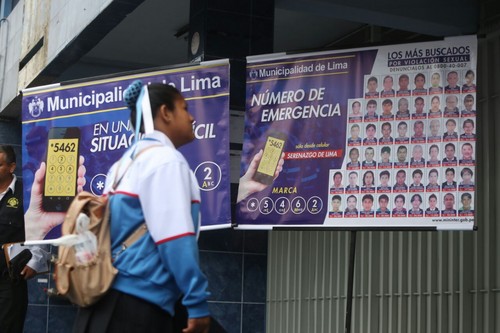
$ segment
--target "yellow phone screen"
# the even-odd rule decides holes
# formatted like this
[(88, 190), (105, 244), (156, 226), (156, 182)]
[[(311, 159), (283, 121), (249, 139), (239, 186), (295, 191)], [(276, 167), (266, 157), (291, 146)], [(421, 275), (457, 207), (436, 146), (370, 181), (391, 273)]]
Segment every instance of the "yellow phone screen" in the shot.
[(78, 147), (78, 138), (69, 138), (67, 139), (49, 139), (47, 155), (47, 165), (45, 185), (45, 196), (74, 196), (76, 192), (76, 175)]
[(281, 156), (285, 141), (274, 137), (268, 137), (266, 143), (261, 161), (260, 162), (257, 171), (264, 174), (274, 177), (275, 171), (276, 171), (276, 167)]

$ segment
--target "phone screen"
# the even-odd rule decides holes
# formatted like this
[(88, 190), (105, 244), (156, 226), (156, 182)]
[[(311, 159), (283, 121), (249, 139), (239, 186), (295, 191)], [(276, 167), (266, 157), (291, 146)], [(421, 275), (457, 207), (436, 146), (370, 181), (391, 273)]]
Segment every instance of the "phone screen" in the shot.
[(47, 146), (46, 171), (44, 189), (43, 207), (47, 211), (63, 211), (68, 208), (77, 191), (77, 172), (78, 166), (80, 133), (78, 128), (72, 127), (70, 128), (52, 128), (50, 131)]
[(276, 169), (282, 153), (285, 143), (283, 135), (279, 135), (268, 136), (264, 149), (263, 154), (255, 175), (254, 179), (264, 184), (270, 184), (273, 182)]

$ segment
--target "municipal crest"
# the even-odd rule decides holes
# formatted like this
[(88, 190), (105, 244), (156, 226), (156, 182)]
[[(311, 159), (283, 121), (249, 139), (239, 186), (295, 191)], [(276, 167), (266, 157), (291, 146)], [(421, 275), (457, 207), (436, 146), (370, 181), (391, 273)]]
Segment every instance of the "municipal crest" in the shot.
[(43, 111), (44, 107), (44, 103), (39, 97), (35, 96), (31, 101), (28, 106), (29, 112), (32, 117), (36, 118), (40, 116)]
[(250, 78), (253, 80), (257, 79), (258, 78), (258, 74), (257, 70), (253, 69), (252, 69), (249, 74)]
[(7, 207), (10, 208), (18, 208), (19, 206), (19, 200), (17, 198), (11, 197), (13, 198), (9, 198), (7, 202)]

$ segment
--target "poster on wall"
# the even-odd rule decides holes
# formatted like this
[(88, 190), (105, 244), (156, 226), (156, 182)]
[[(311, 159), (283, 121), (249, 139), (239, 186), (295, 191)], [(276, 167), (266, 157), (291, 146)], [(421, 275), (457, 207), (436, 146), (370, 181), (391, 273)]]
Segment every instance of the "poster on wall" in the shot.
[(475, 227), (476, 131), (476, 84), (477, 40), (475, 36), (447, 38), (443, 41), (305, 54), (260, 56), (247, 58), (246, 112), (240, 183), (237, 201), (237, 222), (240, 229), (268, 229), (276, 227), (419, 228), (470, 230)]
[(102, 195), (108, 170), (135, 141), (135, 134), (129, 119), (130, 112), (123, 101), (123, 92), (134, 80), (140, 80), (145, 84), (159, 82), (175, 86), (186, 99), (189, 111), (195, 119), (193, 126), (196, 139), (179, 149), (188, 161), (198, 181), (201, 194), (202, 229), (229, 227), (231, 222), (229, 186), (229, 61), (204, 62), (198, 65), (94, 80), (84, 80), (28, 89), (23, 92), (22, 111), (24, 204), (26, 212), (26, 239), (31, 240), (58, 237), (66, 209), (77, 191), (83, 189), (98, 196)]

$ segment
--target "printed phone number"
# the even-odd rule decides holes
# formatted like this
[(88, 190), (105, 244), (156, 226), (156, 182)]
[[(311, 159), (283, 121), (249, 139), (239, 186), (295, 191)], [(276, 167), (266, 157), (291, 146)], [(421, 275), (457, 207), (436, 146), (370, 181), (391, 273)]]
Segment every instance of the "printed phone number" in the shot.
[(431, 66), (435, 69), (444, 69), (461, 68), (465, 68), (469, 66), (469, 64), (467, 63), (436, 63), (438, 64), (434, 64)]

